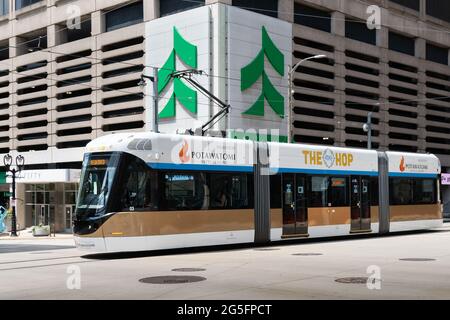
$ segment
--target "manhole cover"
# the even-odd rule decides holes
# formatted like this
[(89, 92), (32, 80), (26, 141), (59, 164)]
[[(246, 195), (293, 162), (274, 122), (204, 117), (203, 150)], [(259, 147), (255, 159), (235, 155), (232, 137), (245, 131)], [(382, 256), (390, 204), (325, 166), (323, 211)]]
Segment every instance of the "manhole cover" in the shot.
[(368, 280), (368, 278), (366, 277), (348, 277), (344, 278), (339, 278), (335, 280), (335, 281), (339, 283), (352, 284), (366, 284)]
[(258, 248), (253, 250), (257, 251), (270, 251), (281, 250), (278, 248)]
[(202, 268), (174, 268), (176, 269), (172, 269), (172, 271), (179, 272), (197, 272), (206, 271), (206, 269)]
[(419, 262), (432, 261), (436, 261), (436, 259), (424, 258), (403, 258), (398, 260), (403, 261), (410, 261)]
[(155, 276), (157, 277), (152, 277), (140, 279), (139, 282), (151, 284), (178, 284), (189, 283), (198, 282), (206, 280), (206, 278), (197, 276)]
[(295, 253), (291, 255), (298, 256), (319, 256), (324, 254), (321, 253)]

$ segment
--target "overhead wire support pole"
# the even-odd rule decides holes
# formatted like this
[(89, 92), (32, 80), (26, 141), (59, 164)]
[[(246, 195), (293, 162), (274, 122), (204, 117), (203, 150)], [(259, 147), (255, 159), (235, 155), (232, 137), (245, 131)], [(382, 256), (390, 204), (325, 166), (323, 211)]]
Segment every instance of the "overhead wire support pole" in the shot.
[(153, 86), (153, 107), (154, 111), (153, 120), (153, 131), (157, 133), (159, 132), (158, 125), (158, 121), (159, 99), (158, 80), (158, 76), (159, 68), (155, 67), (153, 67), (153, 76), (147, 76), (143, 74), (142, 73), (141, 78), (138, 84), (139, 86), (143, 88), (146, 84), (145, 79), (149, 79), (152, 82)]

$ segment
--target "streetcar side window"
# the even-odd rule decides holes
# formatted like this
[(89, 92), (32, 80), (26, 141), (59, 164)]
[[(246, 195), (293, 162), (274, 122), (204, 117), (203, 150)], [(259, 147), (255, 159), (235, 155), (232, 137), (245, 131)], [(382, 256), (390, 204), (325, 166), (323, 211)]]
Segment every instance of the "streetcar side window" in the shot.
[(437, 203), (437, 198), (436, 183), (434, 179), (413, 179), (413, 189), (414, 199), (416, 204), (433, 204)]
[(413, 195), (412, 194), (412, 188), (411, 179), (407, 178), (394, 178), (390, 180), (390, 184), (391, 204), (394, 205), (407, 205), (412, 204)]
[(253, 209), (254, 201), (253, 193), (254, 191), (253, 174), (236, 172), (210, 172), (188, 171), (174, 171), (152, 170), (144, 161), (130, 155), (124, 154), (120, 174), (119, 181), (116, 185), (118, 195), (117, 199), (113, 199), (114, 210), (125, 211), (168, 211), (222, 209)]
[(270, 178), (270, 207), (273, 208), (281, 208), (281, 174), (276, 174), (278, 175), (271, 175)]
[(342, 207), (349, 206), (349, 178), (345, 176), (340, 176), (336, 177), (332, 176), (310, 176), (310, 200), (309, 207)]
[(166, 173), (162, 175), (164, 186), (163, 210), (195, 210), (208, 209), (209, 203), (209, 198), (208, 196), (209, 192), (206, 180), (206, 173)]
[(330, 202), (333, 207), (345, 206), (349, 206), (348, 192), (348, 178), (346, 177), (331, 177), (330, 190), (331, 188), (330, 194), (331, 198), (329, 200), (329, 204)]
[(378, 206), (379, 204), (379, 194), (378, 177), (371, 177), (370, 182), (370, 196), (371, 206)]
[(124, 187), (122, 190), (121, 201), (121, 206), (123, 210), (134, 211), (143, 208), (146, 196), (146, 186), (148, 179), (148, 170), (136, 161), (131, 161), (126, 168), (126, 171)]
[(404, 205), (427, 204), (433, 204), (437, 203), (437, 196), (436, 179), (406, 178), (390, 178), (390, 201), (391, 205)]
[(313, 176), (309, 178), (311, 183), (310, 191), (311, 189), (310, 198), (310, 207), (329, 207), (328, 200), (329, 180), (329, 176)]
[(250, 196), (252, 192), (251, 188), (252, 186), (251, 180), (247, 174), (233, 173), (209, 173), (210, 199), (210, 209), (242, 209), (251, 207), (251, 198)]

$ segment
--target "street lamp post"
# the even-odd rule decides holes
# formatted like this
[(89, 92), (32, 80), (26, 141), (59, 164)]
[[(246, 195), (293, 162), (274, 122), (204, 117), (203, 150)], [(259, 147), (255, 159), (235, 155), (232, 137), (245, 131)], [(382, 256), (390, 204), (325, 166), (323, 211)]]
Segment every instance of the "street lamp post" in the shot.
[(159, 69), (157, 67), (153, 67), (153, 76), (147, 76), (143, 74), (141, 75), (141, 79), (138, 84), (142, 89), (146, 86), (146, 82), (145, 79), (149, 79), (153, 83), (153, 87), (154, 117), (153, 122), (154, 132), (158, 132), (158, 104), (159, 100), (158, 85), (158, 73)]
[(363, 125), (363, 129), (366, 133), (367, 131), (367, 147), (369, 150), (372, 149), (372, 117), (374, 109), (380, 105), (379, 103), (375, 103), (372, 109), (368, 114), (367, 117), (367, 122)]
[(289, 80), (288, 89), (289, 87), (288, 98), (289, 102), (288, 103), (289, 108), (288, 117), (288, 143), (292, 143), (292, 119), (293, 97), (293, 74), (302, 63), (309, 60), (325, 58), (328, 57), (325, 55), (316, 55), (301, 60), (291, 68), (289, 65), (290, 68), (288, 74), (288, 82)]
[(18, 155), (15, 159), (15, 167), (12, 167), (13, 158), (10, 154), (4, 155), (3, 161), (7, 171), (11, 173), (12, 177), (12, 208), (11, 231), (11, 237), (17, 237), (16, 211), (15, 207), (16, 195), (16, 184), (15, 182), (16, 178), (16, 174), (20, 173), (24, 169), (25, 160), (22, 155)]
[(367, 148), (370, 150), (372, 146), (372, 116), (373, 112), (369, 112), (367, 116), (367, 122), (363, 125), (363, 129), (366, 133), (367, 131)]

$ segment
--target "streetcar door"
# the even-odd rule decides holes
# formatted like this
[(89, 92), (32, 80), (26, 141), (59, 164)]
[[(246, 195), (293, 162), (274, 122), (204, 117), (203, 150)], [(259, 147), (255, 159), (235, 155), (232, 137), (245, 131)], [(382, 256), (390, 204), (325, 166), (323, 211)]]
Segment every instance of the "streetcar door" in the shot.
[(361, 230), (365, 231), (369, 231), (371, 228), (370, 207), (370, 182), (369, 178), (363, 177), (361, 179)]
[(302, 175), (297, 174), (296, 177), (296, 228), (295, 233), (298, 235), (306, 235), (308, 232), (307, 209), (306, 185), (306, 177)]
[(289, 173), (287, 174), (283, 174), (283, 181), (282, 185), (283, 189), (283, 236), (302, 236), (307, 235), (308, 226), (307, 215), (306, 178), (302, 175)]
[(282, 184), (283, 192), (282, 198), (283, 206), (283, 235), (294, 235), (295, 233), (296, 220), (295, 209), (295, 174), (283, 174), (283, 180)]
[(371, 224), (370, 217), (370, 205), (369, 188), (370, 182), (368, 178), (357, 176), (352, 176), (351, 179), (351, 232), (366, 232), (370, 231)]

